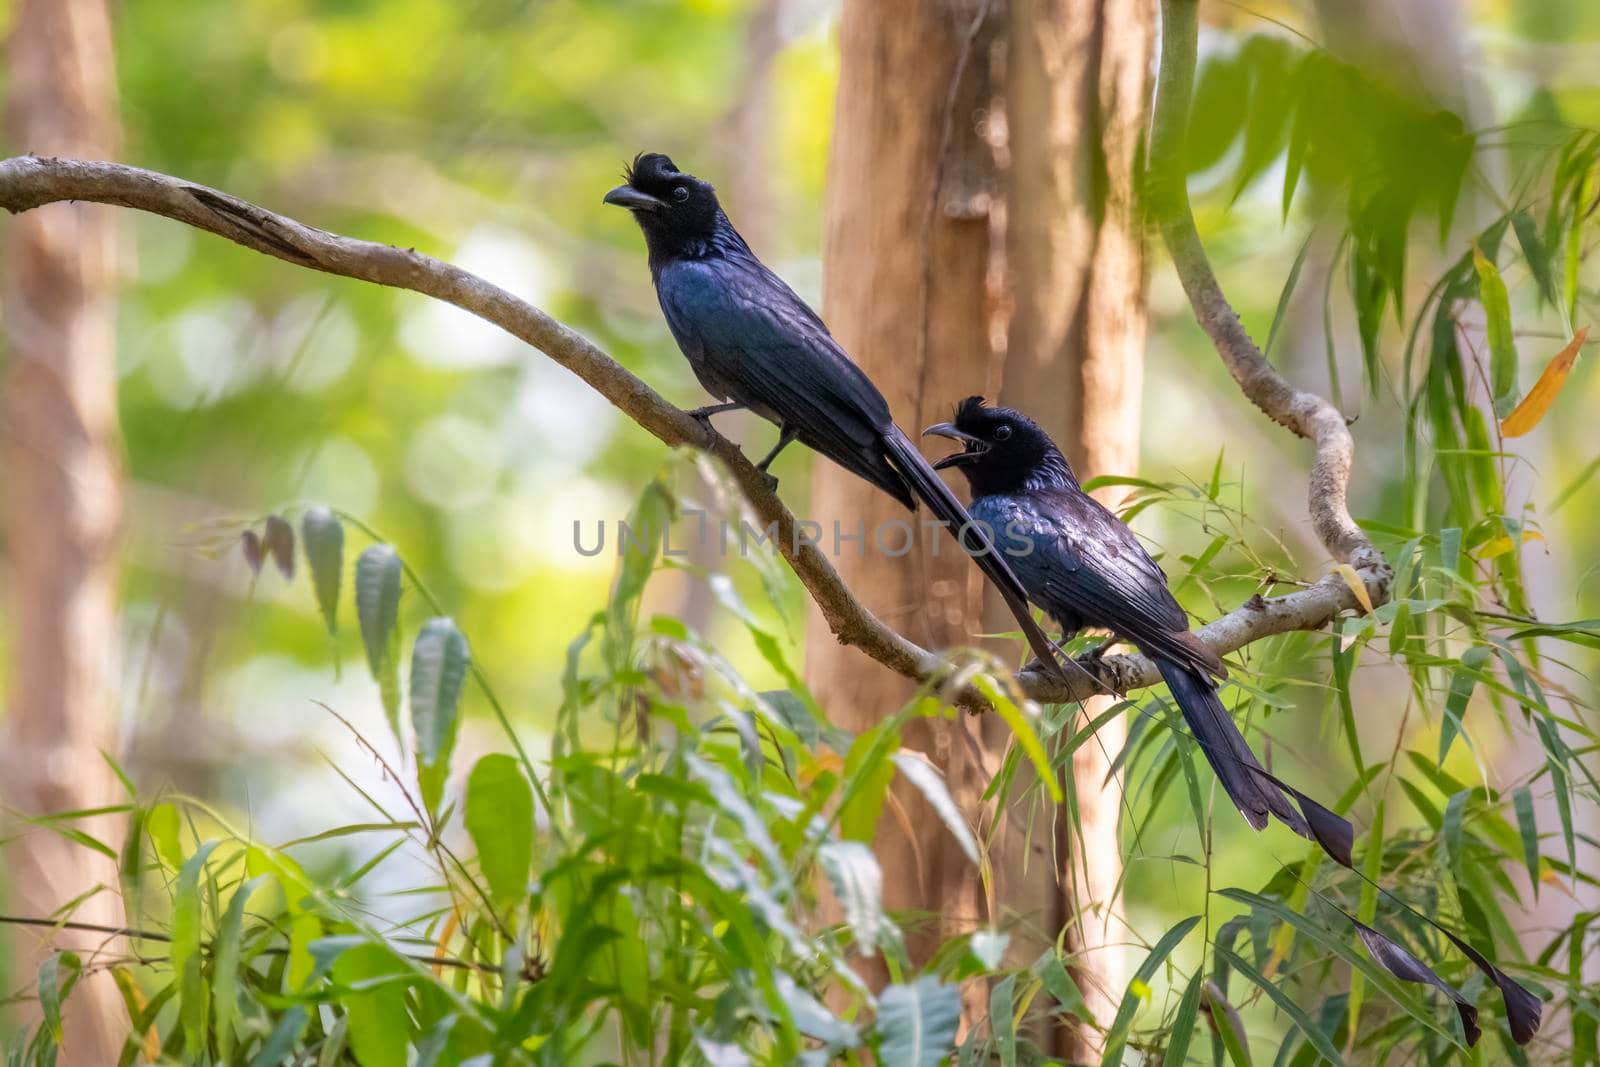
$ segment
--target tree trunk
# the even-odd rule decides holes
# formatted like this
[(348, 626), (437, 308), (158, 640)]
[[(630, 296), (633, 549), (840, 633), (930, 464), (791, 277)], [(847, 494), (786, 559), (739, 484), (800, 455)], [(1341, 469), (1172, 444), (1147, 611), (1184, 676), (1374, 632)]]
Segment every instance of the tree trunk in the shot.
[[(1007, 209), (1008, 280), (1014, 303), (1001, 390), (1002, 400), (1030, 412), (1057, 439), (1080, 479), (1137, 472), (1145, 324), (1143, 248), (1134, 191), (1154, 38), (1154, 10), (1143, 0), (1011, 0), (1007, 79), (1009, 174)], [(1048, 937), (1013, 941), (1019, 964), (1032, 961), (1062, 928), (1078, 982), (1098, 1022), (1109, 1024), (1125, 988), (1120, 899), (1115, 890), (1122, 870), (1117, 828), (1122, 789), (1102, 787), (1126, 735), (1126, 722), (1116, 718), (1077, 751), (1062, 787), (1076, 789), (1081, 837), (1070, 841), (1065, 812), (1057, 819), (1053, 858), (1040, 842), (1025, 846), (1016, 830), (1005, 837), (1015, 853), (1029, 846), (1035, 853), (1026, 869), (1010, 858), (997, 871), (1002, 899), (1020, 914), (1041, 917), (1023, 928)], [(1055, 1053), (1073, 1063), (1099, 1060), (1096, 1032), (1072, 1026), (1054, 1034)], [(1079, 724), (1110, 707), (1111, 697), (1086, 700)], [(1108, 507), (1117, 508), (1126, 493), (1117, 486), (1095, 493)], [(995, 628), (1004, 627), (1003, 606), (992, 596), (989, 615)]]
[[(111, 799), (110, 774), (99, 752), (109, 749), (116, 639), (114, 555), (121, 510), (121, 478), (117, 426), (113, 289), (116, 227), (112, 208), (61, 203), (29, 213), (10, 223), (4, 291), (5, 324), (10, 345), (0, 411), (11, 640), (3, 785), (9, 805), (29, 814), (100, 806)], [(116, 121), (111, 28), (104, 0), (25, 0), (14, 9), (9, 48), (8, 129), (15, 147), (38, 154), (100, 159), (114, 153)], [(89, 850), (48, 832), (35, 831), (10, 845), (5, 855), (11, 911), (45, 916), (97, 885), (107, 887), (76, 909), (78, 919), (120, 923), (115, 866)], [(120, 1001), (108, 973), (85, 978), (68, 1002), (63, 1064), (114, 1064), (121, 1046)], [(52, 943), (81, 950), (86, 965), (101, 939), (73, 942), (63, 936)], [(105, 841), (114, 829), (103, 822), (79, 824)]]
[[(973, 120), (973, 109), (987, 105), (990, 94), (989, 52), (997, 19), (974, 31), (979, 4), (946, 5), (909, 0), (853, 0), (844, 4), (840, 29), (841, 73), (830, 167), (825, 252), (824, 316), (837, 337), (885, 394), (896, 420), (910, 432), (946, 417), (956, 398), (987, 391), (999, 376), (991, 356), (989, 287), (991, 223), (986, 205), (992, 154)], [(939, 535), (939, 556), (933, 556), (924, 530), (915, 551), (894, 560), (868, 542), (864, 556), (846, 543), (834, 562), (857, 596), (890, 625), (931, 648), (967, 645), (982, 626), (979, 573), (947, 536)], [(925, 927), (907, 931), (911, 958), (924, 961), (940, 940), (975, 927), (987, 913), (977, 873), (947, 832), (912, 832), (941, 824), (915, 790), (896, 788), (891, 803), (906, 819), (889, 816), (874, 845), (883, 868), (886, 907), (934, 916)], [(811, 613), (807, 678), (835, 721), (854, 732), (868, 729), (905, 704), (913, 691), (906, 681), (835, 642), (818, 612)], [(905, 732), (905, 747), (923, 752), (944, 772), (951, 792), (971, 818), (976, 816), (992, 753), (982, 720), (965, 717), (912, 722)], [(812, 515), (826, 527), (836, 519), (848, 534), (863, 520), (869, 532), (912, 518), (888, 496), (826, 461), (817, 463), (813, 475)], [(967, 1021), (983, 1017), (985, 997), (975, 988), (968, 995)], [(946, 99), (957, 99), (966, 112), (949, 117)], [(953, 92), (958, 66), (966, 67)]]
[[(1154, 13), (1139, 0), (1079, 3), (1013, 0), (1010, 12), (988, 0), (846, 0), (840, 29), (841, 75), (829, 184), (824, 312), (837, 338), (882, 389), (898, 422), (910, 432), (948, 417), (953, 403), (970, 394), (1001, 395), (1042, 418), (1085, 474), (1134, 470), (1144, 320), (1142, 255), (1132, 203), (1133, 163), (1141, 128)], [(1018, 956), (1042, 951), (1077, 911), (1078, 894), (1062, 849), (1035, 825), (1031, 857), (1024, 857), (1021, 818), (1003, 825), (995, 847), (996, 899), (986, 899), (980, 878), (914, 790), (897, 788), (876, 844), (889, 908), (934, 916), (907, 939), (912, 958), (920, 963), (941, 940), (990, 922), (1012, 930)], [(858, 596), (886, 621), (933, 648), (970, 645), (986, 620), (980, 575), (943, 534), (936, 555), (922, 532), (917, 551), (896, 559), (868, 545), (841, 544), (835, 563)], [(835, 642), (819, 615), (812, 613), (807, 677), (824, 705), (845, 728), (867, 729), (904, 704), (911, 692), (907, 683)], [(1010, 737), (999, 721), (965, 717), (913, 722), (904, 743), (934, 761), (972, 823), (993, 825), (980, 799)], [(1076, 774), (1088, 848), (1096, 859), (1087, 892), (1105, 905), (1117, 876), (1116, 801), (1101, 789), (1106, 756), (1085, 745), (1086, 766)], [(852, 530), (908, 518), (892, 499), (830, 464), (818, 463), (813, 480), (813, 517)], [(1085, 986), (1120, 996), (1122, 978), (1111, 951), (1081, 956)], [(994, 108), (1008, 95), (1009, 170), (997, 175)], [(1072, 947), (1091, 950), (1103, 942), (1106, 925), (1097, 922), (1069, 934)], [(967, 1025), (987, 1014), (987, 993), (975, 982), (967, 990)], [(1015, 626), (990, 615), (998, 630)]]

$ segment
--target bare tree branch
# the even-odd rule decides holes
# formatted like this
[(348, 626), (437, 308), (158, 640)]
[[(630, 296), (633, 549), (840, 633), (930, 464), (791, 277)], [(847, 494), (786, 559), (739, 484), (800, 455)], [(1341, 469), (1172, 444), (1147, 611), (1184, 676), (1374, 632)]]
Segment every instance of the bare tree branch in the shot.
[[(1388, 600), (1392, 570), (1349, 514), (1346, 496), (1355, 446), (1344, 418), (1325, 398), (1293, 387), (1266, 360), (1222, 292), (1198, 235), (1186, 190), (1185, 144), (1196, 63), (1198, 0), (1163, 0), (1161, 41), (1147, 187), (1150, 207), (1197, 319), (1245, 396), (1277, 423), (1314, 443), (1315, 451), (1308, 486), (1308, 507), (1314, 530), (1333, 558), (1354, 568), (1374, 606)], [(1317, 627), (1340, 611), (1359, 607), (1353, 590), (1345, 589)]]
[[(775, 525), (777, 547), (821, 611), (835, 637), (903, 676), (926, 682), (947, 673), (948, 661), (892, 630), (855, 599), (824, 554), (798, 532), (795, 518), (736, 445), (667, 401), (585, 337), (512, 294), (456, 266), (412, 250), (332, 234), (266, 210), (225, 193), (167, 175), (119, 164), (22, 156), (0, 162), (0, 205), (13, 214), (63, 200), (90, 201), (151, 212), (221, 236), (242, 246), (302, 267), (419, 293), (450, 303), (503, 328), (570, 370), (664, 444), (702, 449), (726, 465), (760, 523)], [(1360, 546), (1383, 571), (1384, 580), (1367, 579), (1375, 601), (1387, 588), (1387, 568), (1345, 512), (1343, 500), (1351, 447), (1342, 419), (1323, 401), (1291, 389), (1255, 354), (1262, 370), (1238, 379), (1248, 395), (1277, 420), (1319, 442), (1311, 511), (1344, 517), (1339, 538), (1322, 538), (1337, 558), (1376, 573)], [(1286, 597), (1257, 598), (1199, 631), (1223, 655), (1262, 637), (1297, 629), (1315, 629), (1356, 604), (1351, 592), (1336, 574)], [(1017, 675), (1024, 693), (1033, 700), (1052, 703), (1083, 699), (1101, 689), (1087, 669), (1067, 683), (1030, 670)], [(1161, 679), (1153, 664), (1143, 656), (1106, 656), (1099, 675), (1120, 692), (1155, 684)], [(963, 706), (982, 708), (985, 699), (969, 687), (954, 696)], [(1277, 393), (1259, 383), (1268, 378), (1277, 382)], [(1215, 304), (1227, 309), (1218, 291)]]

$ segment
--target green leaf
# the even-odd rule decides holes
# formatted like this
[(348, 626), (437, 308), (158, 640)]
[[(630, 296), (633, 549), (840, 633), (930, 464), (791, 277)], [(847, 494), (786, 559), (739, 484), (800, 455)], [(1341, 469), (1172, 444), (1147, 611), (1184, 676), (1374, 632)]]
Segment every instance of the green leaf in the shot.
[(1222, 989), (1215, 982), (1205, 981), (1203, 987), (1207, 1009), (1216, 1030), (1217, 1035), (1235, 1067), (1253, 1067), (1249, 1049), (1248, 1038), (1238, 1011), (1227, 998)]
[(1198, 1007), (1204, 972), (1197, 969), (1191, 978), (1180, 1002), (1170, 1033), (1169, 1042), (1162, 1063), (1180, 1067), (1186, 1062), (1188, 1050), (1197, 1023)]
[(1225, 948), (1219, 946), (1215, 949), (1235, 970), (1256, 985), (1290, 1018), (1312, 1046), (1330, 1063), (1343, 1067), (1345, 1061), (1328, 1037), (1283, 990), (1259, 973), (1242, 958)]
[(894, 720), (886, 719), (877, 726), (859, 735), (851, 745), (845, 760), (843, 780), (847, 783), (841, 799), (839, 812), (840, 834), (846, 839), (867, 842), (872, 841), (894, 774), (895, 764), (889, 759), (900, 746), (900, 737)]
[(1509, 298), (1505, 283), (1493, 262), (1474, 245), (1473, 262), (1479, 281), (1479, 297), (1487, 318), (1487, 330), (1491, 359), (1491, 375), (1494, 397), (1494, 410), (1497, 417), (1503, 418), (1514, 408), (1519, 397), (1517, 382), (1517, 356), (1514, 341)]
[(1298, 283), (1303, 266), (1313, 240), (1316, 235), (1314, 231), (1307, 235), (1293, 263), (1286, 281), (1280, 293), (1265, 344), (1262, 349), (1263, 356), (1270, 358), (1293, 295)]
[(404, 983), (386, 979), (408, 973), (403, 962), (384, 946), (367, 943), (348, 948), (339, 955), (332, 966), (332, 977), (337, 984), (350, 989), (339, 998), (348, 1019), (348, 1036), (350, 1047), (361, 1067), (406, 1067), (410, 1028)]
[(741, 792), (731, 775), (721, 767), (693, 754), (687, 754), (684, 762), (693, 775), (709, 788), (719, 808), (738, 823), (749, 843), (763, 859), (769, 875), (787, 891), (791, 881), (788, 868), (764, 821)]
[(398, 612), (401, 593), (402, 563), (394, 547), (385, 543), (367, 548), (357, 560), (355, 574), (356, 608), (369, 668), (374, 679), (379, 685), (384, 707), (392, 730), (399, 739), (400, 703), (398, 648)]
[(1016, 974), (1009, 974), (992, 988), (990, 999), (990, 1028), (1003, 1067), (1017, 1067), (1017, 1038), (1014, 1015)]
[(1463, 789), (1450, 796), (1445, 811), (1442, 835), (1445, 855), (1458, 880), (1464, 878), (1463, 865), (1463, 821), (1466, 807), (1471, 798), (1472, 790)]
[[(1386, 810), (1386, 801), (1380, 800), (1375, 806), (1373, 817), (1368, 833), (1363, 859), (1363, 880), (1358, 907), (1358, 919), (1367, 925), (1374, 921), (1377, 904), (1377, 888), (1382, 872)], [(1365, 975), (1356, 969), (1352, 974), (1347, 1009), (1351, 1034), (1358, 1032), (1361, 1010), (1365, 996)], [(1309, 879), (1304, 883), (1309, 891)]]
[(1537, 225), (1526, 209), (1515, 212), (1512, 217), (1512, 225), (1525, 259), (1536, 282), (1542, 300), (1556, 307), (1559, 299), (1551, 266), (1551, 257), (1541, 241)]
[(295, 1046), (310, 1020), (307, 1008), (301, 1005), (295, 1005), (286, 1010), (266, 1042), (251, 1061), (249, 1067), (279, 1067), (289, 1061)]
[(1195, 915), (1181, 921), (1167, 931), (1141, 963), (1130, 983), (1107, 1035), (1104, 1053), (1101, 1062), (1103, 1067), (1115, 1067), (1121, 1063), (1128, 1033), (1141, 1001), (1136, 988), (1136, 982), (1147, 986), (1157, 970), (1177, 946), (1200, 921), (1203, 916)]
[(208, 1004), (202, 975), (200, 878), (207, 860), (220, 842), (212, 841), (204, 844), (183, 864), (176, 881), (171, 932), (171, 955), (172, 968), (179, 984), (179, 1009), (186, 1050), (197, 1059), (204, 1047)]
[(480, 866), (494, 900), (506, 904), (515, 904), (526, 896), (533, 859), (534, 815), (532, 790), (515, 758), (506, 754), (489, 754), (478, 760), (469, 776), (466, 791), (465, 825), (477, 851)]
[(815, 1038), (831, 1048), (854, 1048), (862, 1042), (855, 1028), (839, 1020), (808, 991), (800, 986), (787, 973), (779, 972), (775, 977), (776, 986), (799, 1031), (809, 1037)]
[(1022, 711), (1003, 691), (992, 677), (981, 673), (973, 676), (973, 683), (988, 700), (1011, 730), (1017, 742), (1032, 763), (1051, 799), (1058, 804), (1063, 800), (1062, 790), (1043, 744)]
[(819, 849), (818, 858), (842, 910), (846, 923), (853, 933), (857, 947), (869, 953), (876, 947), (880, 934), (888, 922), (882, 910), (882, 872), (875, 856), (869, 847), (857, 841), (829, 840)]
[(1523, 786), (1514, 790), (1513, 799), (1526, 866), (1534, 893), (1537, 898), (1540, 884), (1540, 859), (1538, 829), (1533, 798), (1529, 787)]
[(181, 868), (185, 860), (181, 843), (179, 814), (175, 806), (168, 801), (152, 806), (145, 819), (145, 827), (155, 845), (157, 853), (168, 868), (175, 871)]
[(241, 933), (245, 905), (250, 897), (270, 876), (262, 875), (249, 880), (235, 891), (223, 916), (214, 945), (215, 959), (213, 981), (213, 1026), (220, 1063), (229, 1063), (234, 1039), (234, 1020), (237, 1013), (239, 994), (238, 976), (241, 956)]
[(47, 956), (38, 969), (37, 978), (38, 996), (46, 1030), (55, 1046), (63, 1045), (64, 1031), (61, 1008), (63, 996), (62, 965), (66, 963), (68, 972), (65, 985), (68, 992), (75, 981), (81, 965), (76, 955), (69, 952), (56, 951)]
[(942, 774), (919, 754), (901, 751), (891, 756), (902, 775), (918, 789), (956, 840), (962, 851), (975, 866), (980, 863), (977, 844), (967, 823), (949, 792)]
[(607, 610), (608, 624), (605, 635), (605, 646), (609, 658), (618, 669), (626, 665), (616, 658), (625, 651), (640, 596), (655, 567), (674, 515), (675, 501), (668, 486), (659, 476), (646, 486), (628, 520), (617, 525), (617, 550), (621, 561)]
[(1458, 527), (1449, 527), (1441, 530), (1440, 535), (1440, 554), (1441, 568), (1452, 574), (1459, 573), (1460, 559), (1462, 541), (1462, 530)]
[(926, 975), (909, 984), (896, 984), (886, 987), (880, 995), (875, 1030), (879, 1062), (897, 1067), (937, 1067), (950, 1052), (956, 1037), (961, 1007), (960, 991), (956, 986), (943, 984), (935, 976)]
[(1056, 1002), (1060, 1010), (1068, 1013), (1083, 1021), (1088, 1021), (1092, 1018), (1081, 990), (1064, 966), (1056, 949), (1052, 947), (1044, 951), (1030, 969), (1040, 980), (1044, 988)]
[(413, 645), (410, 685), (411, 716), (416, 738), (419, 785), (428, 811), (436, 812), (459, 727), (459, 701), (470, 658), (466, 640), (450, 618), (441, 616), (427, 620)]
[(1453, 676), (1444, 711), (1437, 762), (1442, 768), (1457, 733), (1463, 728), (1465, 712), (1477, 682), (1478, 674), (1482, 670), (1490, 655), (1490, 650), (1484, 646), (1475, 646), (1466, 650), (1461, 657), (1461, 667)]
[(308, 509), (302, 519), (301, 532), (303, 546), (317, 601), (330, 635), (337, 634), (337, 610), (342, 574), (344, 535), (343, 526), (328, 508), (318, 506)]

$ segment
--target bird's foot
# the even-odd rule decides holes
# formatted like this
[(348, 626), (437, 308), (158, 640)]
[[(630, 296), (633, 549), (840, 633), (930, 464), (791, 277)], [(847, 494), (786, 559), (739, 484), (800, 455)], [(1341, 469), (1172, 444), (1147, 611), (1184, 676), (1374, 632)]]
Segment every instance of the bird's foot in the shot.
[(1082, 658), (1089, 663), (1098, 667), (1103, 659), (1113, 646), (1117, 643), (1115, 638), (1108, 638), (1086, 652)]
[(709, 405), (687, 410), (686, 414), (698, 421), (709, 433), (715, 432), (711, 421), (711, 416), (722, 413), (741, 409), (745, 406), (736, 402), (727, 402), (719, 404)]
[(768, 493), (776, 493), (779, 483), (779, 479), (775, 476), (765, 470), (759, 470)]

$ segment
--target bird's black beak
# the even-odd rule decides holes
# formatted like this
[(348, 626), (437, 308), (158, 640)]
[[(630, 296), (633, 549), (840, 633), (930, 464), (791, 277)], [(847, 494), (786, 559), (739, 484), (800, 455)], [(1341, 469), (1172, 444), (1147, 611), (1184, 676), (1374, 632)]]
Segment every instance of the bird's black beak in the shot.
[(964, 451), (951, 454), (933, 464), (934, 469), (941, 470), (971, 462), (981, 457), (988, 449), (988, 444), (981, 439), (957, 429), (951, 422), (934, 424), (923, 431), (923, 436), (939, 436), (963, 443), (966, 447)]
[(624, 184), (613, 189), (604, 196), (603, 203), (625, 208), (631, 211), (658, 211), (664, 206), (664, 201), (636, 189), (630, 185)]

